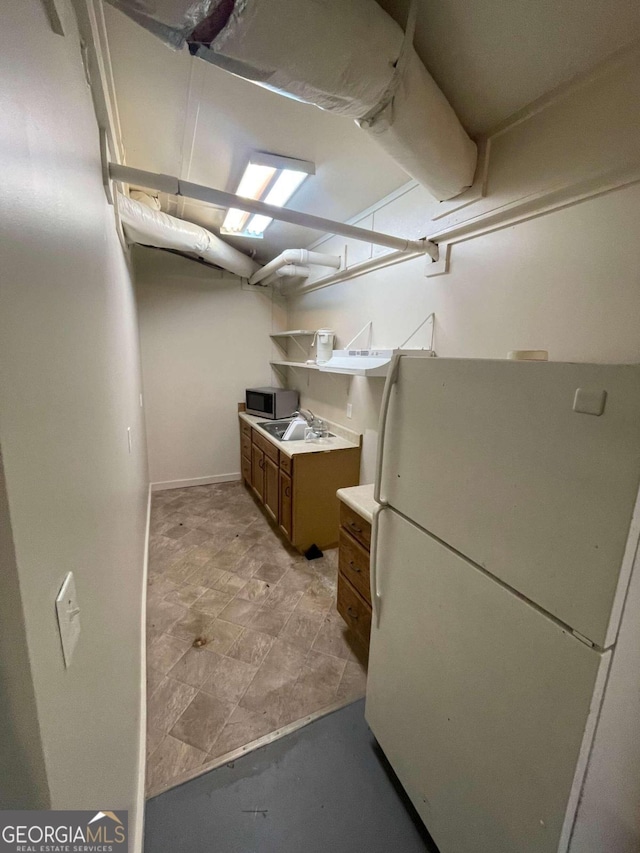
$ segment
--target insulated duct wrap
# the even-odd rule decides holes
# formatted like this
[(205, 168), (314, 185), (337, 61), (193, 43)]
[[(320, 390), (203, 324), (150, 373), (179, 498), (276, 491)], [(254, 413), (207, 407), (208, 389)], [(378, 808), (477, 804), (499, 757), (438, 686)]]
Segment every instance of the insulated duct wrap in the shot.
[(229, 0), (210, 0), (190, 5), (184, 0), (151, 0), (144, 2), (145, 14), (141, 20), (142, 0), (109, 0), (175, 46), (188, 40), (191, 53), (232, 73), (328, 111), (354, 119), (409, 174), (441, 201), (458, 195), (472, 183), (476, 164), (476, 147), (459, 122), (457, 116), (413, 49), (410, 38), (374, 0), (236, 0), (233, 9)]
[(131, 199), (118, 192), (117, 199), (119, 216), (128, 239), (139, 244), (167, 249), (194, 256), (244, 278), (250, 278), (259, 268), (258, 264), (247, 256), (202, 227), (177, 218), (150, 207), (147, 204)]

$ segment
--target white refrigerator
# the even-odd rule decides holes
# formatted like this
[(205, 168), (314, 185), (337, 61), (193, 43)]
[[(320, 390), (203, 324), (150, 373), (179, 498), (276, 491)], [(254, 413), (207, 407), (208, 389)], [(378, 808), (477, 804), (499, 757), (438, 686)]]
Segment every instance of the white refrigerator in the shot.
[[(637, 498), (640, 481), (640, 365), (605, 365), (429, 358), (407, 353), (395, 357), (385, 388), (380, 428), (371, 571), (373, 611), (366, 710), (369, 725), (442, 853), (556, 853), (573, 849), (572, 837), (638, 542)], [(601, 853), (617, 853), (614, 845)]]

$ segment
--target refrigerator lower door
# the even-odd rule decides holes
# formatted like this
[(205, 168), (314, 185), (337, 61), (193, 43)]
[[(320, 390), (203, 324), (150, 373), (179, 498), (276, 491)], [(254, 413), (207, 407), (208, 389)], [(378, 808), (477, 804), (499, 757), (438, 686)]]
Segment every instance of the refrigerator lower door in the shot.
[(372, 627), (366, 710), (369, 725), (442, 853), (553, 853), (566, 848), (611, 653), (600, 653), (576, 639), (570, 632), (391, 509), (385, 509), (379, 519), (377, 588), (381, 598), (378, 627)]

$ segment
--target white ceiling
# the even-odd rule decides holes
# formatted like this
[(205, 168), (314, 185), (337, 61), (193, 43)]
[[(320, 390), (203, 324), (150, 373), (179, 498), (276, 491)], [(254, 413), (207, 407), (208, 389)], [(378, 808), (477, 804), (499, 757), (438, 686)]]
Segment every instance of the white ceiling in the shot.
[[(280, 96), (224, 72), (183, 52), (175, 52), (107, 4), (105, 10), (127, 164), (234, 192), (251, 151), (260, 150), (313, 161), (317, 171), (291, 200), (289, 207), (344, 221), (408, 181), (408, 176), (351, 121)], [(594, 65), (619, 48), (640, 37), (640, 2), (633, 0), (421, 0), (415, 41), (417, 50), (471, 134), (486, 131), (548, 91)], [(307, 246), (318, 233), (274, 221), (262, 241), (225, 237), (240, 249), (255, 249), (260, 260), (268, 260), (284, 248)], [(216, 231), (225, 212), (204, 205), (164, 200), (166, 209)], [(379, 0), (380, 4), (402, 24), (409, 0)]]
[[(408, 176), (349, 119), (335, 116), (308, 105), (278, 95), (190, 57), (187, 51), (175, 52), (107, 4), (105, 11), (127, 165), (180, 177), (234, 193), (251, 151), (258, 150), (313, 161), (317, 173), (306, 181), (287, 206), (343, 222), (408, 181)], [(242, 250), (257, 249), (261, 260), (269, 259), (285, 248), (305, 247), (321, 234), (275, 221), (266, 231), (264, 240), (224, 237)], [(225, 212), (201, 205), (184, 204), (184, 217), (214, 230), (221, 224)]]
[[(453, 106), (468, 132), (475, 134), (487, 131), (539, 97), (600, 62), (612, 53), (640, 37), (640, 0), (419, 0), (419, 10), (414, 41), (417, 51), (428, 69)], [(377, 0), (402, 26), (406, 18), (408, 0)]]

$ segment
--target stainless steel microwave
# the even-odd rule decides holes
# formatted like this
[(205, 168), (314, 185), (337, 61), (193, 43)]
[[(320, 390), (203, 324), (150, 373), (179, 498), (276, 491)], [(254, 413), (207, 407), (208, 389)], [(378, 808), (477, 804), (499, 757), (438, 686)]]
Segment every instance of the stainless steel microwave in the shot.
[(299, 393), (294, 390), (287, 390), (275, 387), (263, 387), (259, 388), (246, 389), (245, 396), (246, 413), (270, 419), (277, 419), (290, 417), (299, 407)]

